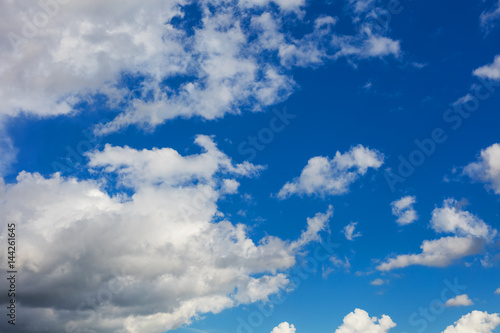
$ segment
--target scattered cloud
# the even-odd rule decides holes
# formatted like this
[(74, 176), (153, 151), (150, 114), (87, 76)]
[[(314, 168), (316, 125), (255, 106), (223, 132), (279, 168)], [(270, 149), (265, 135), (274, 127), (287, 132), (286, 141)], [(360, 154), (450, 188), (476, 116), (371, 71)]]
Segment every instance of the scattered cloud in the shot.
[(317, 241), (320, 239), (319, 232), (325, 230), (328, 226), (328, 222), (333, 215), (333, 208), (330, 204), (326, 213), (318, 213), (312, 218), (307, 218), (307, 228), (301, 234), (300, 238), (297, 240), (292, 242), (291, 245), (292, 248), (299, 248), (313, 241)]
[(384, 315), (379, 319), (375, 317), (370, 317), (367, 312), (361, 309), (355, 309), (355, 311), (350, 313), (343, 319), (343, 323), (334, 333), (384, 333), (388, 332), (392, 328), (396, 326), (396, 325), (388, 315)]
[(383, 285), (387, 283), (387, 280), (384, 280), (380, 278), (378, 278), (374, 280), (369, 283), (374, 286), (379, 286)]
[(495, 21), (500, 18), (500, 1), (498, 1), (498, 2), (495, 6), (495, 7), (488, 11), (484, 11), (480, 16), (481, 26), (487, 30), (491, 29), (495, 24)]
[(471, 93), (467, 93), (467, 94), (461, 97), (451, 104), (453, 106), (455, 106), (465, 104), (473, 100), (474, 98), (472, 94)]
[(348, 258), (344, 256), (344, 260), (341, 259), (335, 255), (329, 258), (330, 262), (332, 263), (334, 267), (338, 269), (343, 269), (346, 273), (350, 272), (351, 266), (351, 265)]
[(0, 161), (0, 177), (4, 176), (12, 171), (12, 166), (17, 160), (18, 149), (14, 145), (12, 139), (10, 138), (5, 130), (5, 126), (0, 118), (0, 154), (1, 158)]
[(340, 195), (349, 192), (349, 186), (361, 176), (366, 174), (369, 168), (377, 169), (383, 164), (384, 158), (383, 154), (377, 151), (358, 145), (343, 153), (337, 152), (333, 158), (323, 157), (318, 156), (311, 158), (299, 177), (285, 184), (278, 194), (278, 198), (283, 199), (287, 198), (295, 194), (300, 195), (317, 195), (323, 197), (327, 195)]
[(454, 298), (452, 298), (446, 301), (445, 306), (448, 307), (449, 307), (470, 306), (474, 304), (467, 294), (462, 294), (464, 295), (458, 295)]
[(280, 324), (271, 331), (271, 333), (295, 333), (296, 331), (296, 330), (293, 324), (290, 324), (286, 322), (284, 322)]
[(412, 265), (420, 265), (432, 267), (445, 267), (450, 265), (455, 261), (464, 257), (477, 254), (484, 250), (485, 245), (493, 240), (497, 233), (497, 230), (488, 225), (478, 217), (466, 211), (462, 210), (460, 203), (453, 199), (446, 199), (443, 203), (443, 207), (434, 209), (430, 223), (431, 228), (437, 233), (449, 233), (456, 235), (433, 240), (424, 240), (421, 246), (422, 254), (399, 255), (389, 259), (385, 262), (377, 266), (377, 270), (387, 271)]
[(500, 318), (499, 314), (489, 314), (486, 312), (476, 311), (472, 311), (472, 312), (463, 316), (456, 322), (452, 325), (448, 326), (442, 333), (463, 333), (467, 332), (482, 333), (492, 333), (495, 328), (500, 324)]
[(359, 232), (355, 232), (356, 225), (359, 223), (355, 222), (351, 222), (351, 223), (344, 227), (342, 232), (343, 232), (347, 240), (353, 241), (355, 237), (356, 238), (361, 236), (363, 235)]
[[(476, 76), (493, 80), (500, 80), (500, 55), (496, 55), (493, 63), (488, 65), (483, 66), (473, 71), (473, 74)], [(500, 14), (500, 10), (498, 13)]]
[(460, 237), (444, 237), (439, 239), (430, 241), (428, 240), (423, 241), (423, 243), (420, 247), (423, 252), (419, 254), (399, 255), (394, 258), (390, 258), (385, 262), (377, 266), (377, 269), (383, 271), (387, 271), (398, 268), (402, 268), (413, 265), (419, 265), (433, 267), (445, 267), (450, 265), (456, 260), (461, 258), (479, 253), (484, 248), (484, 241), (479, 239)]
[(494, 294), (499, 295), (500, 295), (500, 287), (496, 289), (494, 293)]
[(392, 210), (392, 214), (397, 217), (396, 222), (400, 225), (405, 225), (410, 224), (414, 222), (418, 219), (418, 215), (413, 206), (416, 202), (416, 196), (405, 196), (400, 199), (395, 201), (391, 203)]
[(483, 220), (469, 212), (462, 210), (459, 203), (454, 199), (446, 199), (443, 203), (443, 207), (434, 209), (432, 213), (430, 224), (431, 228), (438, 233), (451, 233), (460, 236), (467, 236), (484, 239), (490, 241), (497, 235), (497, 230), (486, 224)]
[[(349, 313), (343, 320), (343, 324), (334, 333), (385, 333), (397, 326), (388, 315), (382, 315), (380, 319), (376, 317), (370, 317), (367, 312), (358, 308), (353, 312)], [(442, 333), (492, 333), (500, 324), (500, 315), (496, 313), (490, 314), (476, 310), (463, 316), (452, 325), (448, 326)], [(295, 327), (285, 322), (274, 329), (271, 333), (295, 333)]]
[[(488, 188), (493, 190), (495, 194), (500, 194), (500, 144), (496, 143), (481, 151), (480, 156), (478, 157), (476, 162), (473, 162), (464, 167), (463, 174), (471, 178), (472, 180), (485, 183)], [(499, 58), (499, 66), (500, 64), (500, 56)]]

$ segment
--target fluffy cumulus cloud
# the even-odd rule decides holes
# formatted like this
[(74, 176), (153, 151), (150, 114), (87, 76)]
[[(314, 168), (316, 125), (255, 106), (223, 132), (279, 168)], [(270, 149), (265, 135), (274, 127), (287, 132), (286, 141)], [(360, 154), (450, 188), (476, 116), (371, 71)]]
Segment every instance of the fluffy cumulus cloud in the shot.
[(469, 306), (474, 304), (467, 294), (461, 294), (463, 295), (458, 295), (454, 298), (452, 298), (446, 301), (445, 306), (448, 307), (454, 307), (465, 306)]
[(480, 238), (488, 240), (492, 240), (497, 234), (497, 230), (488, 225), (481, 219), (475, 215), (467, 211), (462, 210), (461, 205), (454, 199), (445, 199), (442, 207), (433, 209), (430, 225), (432, 229), (439, 233), (452, 233), (461, 236), (468, 236), (476, 238)]
[(278, 193), (279, 198), (284, 199), (295, 194), (300, 195), (316, 195), (321, 196), (346, 194), (349, 190), (349, 186), (361, 176), (366, 174), (369, 168), (377, 169), (383, 164), (384, 158), (383, 154), (378, 151), (359, 145), (344, 153), (337, 152), (333, 158), (317, 156), (310, 159), (298, 178), (286, 183)]
[[(23, 0), (19, 1), (3, 1), (0, 5), (0, 17), (3, 23), (0, 27), (0, 74), (2, 107), (0, 114), (13, 116), (28, 113), (44, 116), (72, 113), (80, 101), (92, 101), (92, 96), (98, 94), (107, 98), (110, 107), (124, 110), (112, 121), (97, 130), (103, 133), (113, 131), (131, 124), (147, 127), (154, 127), (171, 118), (195, 116), (212, 119), (243, 110), (258, 110), (286, 99), (296, 86), (288, 69), (295, 66), (303, 67), (316, 66), (336, 57), (356, 55), (360, 58), (392, 56), (399, 54), (399, 43), (390, 39), (388, 27), (375, 24), (373, 14), (383, 15), (384, 10), (372, 4), (354, 15), (363, 17), (353, 22), (356, 33), (350, 36), (331, 31), (338, 18), (323, 16), (310, 20), (303, 19), (307, 7), (305, 0), (248, 0), (232, 1), (222, 0), (193, 2), (189, 0), (152, 0), (146, 4), (142, 1), (96, 1), (43, 0), (36, 2)], [(305, 34), (295, 35), (287, 29), (299, 25), (303, 28)], [(339, 13), (347, 21), (351, 20), (352, 11)], [(126, 81), (136, 82), (131, 86)]]
[(493, 80), (500, 80), (500, 55), (497, 55), (494, 60), (494, 62), (488, 65), (483, 66), (474, 70), (473, 74), (476, 76)]
[[(335, 333), (387, 333), (390, 329), (395, 327), (396, 325), (389, 316), (383, 314), (379, 320), (377, 317), (370, 317), (366, 311), (358, 308), (344, 317), (342, 325), (335, 330)], [(286, 321), (274, 329), (271, 333), (295, 333), (295, 329), (293, 325), (289, 325)]]
[(397, 217), (396, 222), (400, 225), (406, 225), (412, 223), (418, 219), (417, 213), (413, 207), (416, 201), (416, 196), (405, 196), (400, 199), (395, 201), (391, 203), (392, 210), (392, 214)]
[[(397, 326), (388, 315), (382, 315), (380, 319), (376, 317), (370, 317), (366, 311), (358, 308), (353, 312), (349, 313), (343, 320), (343, 324), (339, 326), (335, 333), (386, 333)], [(500, 315), (496, 313), (490, 314), (486, 312), (477, 311), (473, 311), (463, 316), (452, 325), (448, 326), (442, 333), (492, 333), (500, 324)], [(274, 329), (271, 333), (295, 333), (295, 327), (285, 322)]]
[(271, 331), (271, 333), (295, 333), (296, 331), (296, 330), (293, 324), (289, 324), (288, 322), (284, 322), (280, 324)]
[[(485, 183), (488, 188), (494, 191), (495, 194), (500, 194), (500, 144), (496, 143), (481, 151), (480, 155), (476, 162), (469, 163), (463, 170), (463, 174), (469, 177), (473, 180)], [(499, 71), (500, 69), (500, 57), (498, 57)]]
[(397, 268), (401, 268), (413, 265), (420, 265), (434, 267), (444, 267), (448, 266), (458, 259), (479, 253), (484, 250), (485, 244), (489, 243), (497, 236), (497, 230), (488, 225), (478, 217), (469, 212), (463, 210), (460, 204), (455, 199), (446, 199), (443, 203), (442, 207), (434, 209), (430, 223), (431, 228), (438, 233), (442, 233), (453, 234), (453, 236), (448, 236), (433, 240), (424, 240), (421, 246), (422, 252), (418, 254), (401, 255), (391, 258), (377, 266), (377, 270), (388, 271)]
[[(47, 178), (38, 174), (22, 172), (12, 184), (0, 183), (0, 209), (2, 228), (8, 223), (16, 223), (20, 241), (23, 245), (18, 251), (19, 285), (23, 285), (23, 293), (18, 296), (24, 318), (17, 327), (24, 332), (61, 332), (90, 329), (101, 332), (161, 332), (178, 327), (205, 313), (214, 313), (242, 304), (264, 300), (270, 295), (286, 288), (289, 282), (287, 270), (295, 264), (296, 253), (304, 251), (305, 244), (318, 239), (317, 233), (325, 229), (333, 209), (308, 220), (303, 232), (294, 242), (287, 241), (268, 235), (256, 243), (248, 235), (244, 225), (231, 222), (218, 209), (217, 202), (222, 195), (227, 195), (227, 179), (255, 176), (262, 168), (248, 163), (236, 164), (218, 148), (210, 137), (198, 136), (195, 142), (202, 147), (201, 153), (184, 156), (169, 148), (146, 150), (109, 146), (89, 154), (89, 172), (95, 175), (88, 179), (64, 178), (57, 174)], [(0, 268), (6, 271), (7, 259), (3, 252), (0, 256)], [(2, 320), (0, 331), (10, 332)], [(230, 185), (231, 193), (237, 190)]]
[(499, 314), (489, 314), (486, 312), (476, 311), (472, 311), (472, 312), (463, 316), (456, 322), (452, 325), (448, 326), (442, 333), (492, 333), (495, 328), (500, 325), (500, 318)]
[(370, 317), (368, 313), (361, 309), (355, 309), (355, 311), (350, 313), (343, 319), (343, 323), (334, 333), (384, 333), (388, 332), (392, 328), (396, 326), (396, 325), (388, 315), (384, 315), (379, 319), (376, 317)]

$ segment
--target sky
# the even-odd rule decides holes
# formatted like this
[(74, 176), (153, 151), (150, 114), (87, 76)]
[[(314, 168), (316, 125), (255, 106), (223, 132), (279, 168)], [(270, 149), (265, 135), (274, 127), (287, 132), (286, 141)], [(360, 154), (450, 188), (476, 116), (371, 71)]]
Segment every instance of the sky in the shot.
[[(116, 333), (160, 332), (249, 333), (500, 333), (500, 112), (500, 2), (495, 0), (452, 1), (378, 0), (167, 0), (136, 1), (8, 0), (0, 2), (0, 206), (1, 332)], [(15, 296), (10, 296), (8, 240), (15, 224)], [(15, 326), (7, 320), (12, 298), (16, 305)]]

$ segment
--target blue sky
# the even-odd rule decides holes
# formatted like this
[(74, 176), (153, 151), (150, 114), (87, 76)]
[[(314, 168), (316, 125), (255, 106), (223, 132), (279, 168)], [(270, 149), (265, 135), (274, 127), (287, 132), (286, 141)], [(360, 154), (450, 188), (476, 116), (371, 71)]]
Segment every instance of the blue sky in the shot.
[[(500, 2), (484, 1), (273, 0), (207, 1), (87, 1), (83, 3), (48, 0), (35, 3), (24, 1), (1, 3), (0, 76), (0, 148), (2, 244), (7, 244), (7, 223), (16, 223), (18, 237), (18, 315), (15, 327), (3, 320), (0, 324), (4, 332), (334, 332), (338, 333), (433, 332), (500, 332), (499, 284), (500, 113)], [(0, 253), (1, 270), (6, 271), (7, 253)]]

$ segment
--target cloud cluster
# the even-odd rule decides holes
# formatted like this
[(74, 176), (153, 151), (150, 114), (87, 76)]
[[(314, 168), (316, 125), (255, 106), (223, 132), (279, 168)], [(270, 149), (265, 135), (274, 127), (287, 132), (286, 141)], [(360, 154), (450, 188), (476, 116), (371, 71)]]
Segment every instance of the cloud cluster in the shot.
[(317, 156), (310, 159), (298, 178), (286, 183), (278, 193), (279, 198), (284, 199), (295, 194), (300, 195), (317, 195), (323, 197), (327, 195), (340, 195), (349, 192), (349, 186), (361, 176), (366, 174), (369, 168), (377, 169), (383, 164), (384, 158), (383, 154), (378, 151), (359, 145), (344, 153), (337, 152), (333, 158)]
[[(376, 27), (372, 13), (382, 15), (384, 10), (373, 5), (361, 12), (356, 11), (356, 35), (343, 35), (331, 31), (338, 19), (327, 16), (318, 17), (311, 21), (303, 19), (306, 8), (305, 0), (212, 1), (166, 0), (152, 0), (145, 6), (143, 1), (133, 0), (124, 5), (121, 1), (113, 0), (105, 2), (93, 0), (82, 2), (62, 0), (43, 0), (38, 2), (22, 1), (5, 1), (0, 4), (0, 35), (7, 37), (0, 40), (0, 97), (3, 101), (0, 114), (14, 116), (24, 113), (46, 116), (72, 113), (80, 100), (90, 101), (96, 93), (108, 98), (109, 106), (123, 111), (110, 123), (98, 129), (99, 133), (107, 133), (132, 124), (152, 128), (172, 118), (193, 116), (212, 119), (243, 110), (258, 110), (282, 101), (292, 93), (295, 84), (288, 69), (295, 66), (306, 67), (322, 65), (325, 61), (343, 56), (356, 56), (360, 58), (395, 56), (399, 55), (399, 42), (390, 40), (388, 27)], [(308, 32), (302, 35), (294, 35), (289, 28), (298, 26)], [(125, 78), (132, 77), (134, 84), (126, 84)], [(346, 11), (347, 17), (354, 15), (351, 11)]]
[(418, 254), (400, 255), (389, 259), (377, 266), (377, 270), (387, 271), (412, 265), (420, 265), (434, 267), (444, 267), (448, 266), (458, 259), (479, 253), (483, 250), (485, 245), (493, 240), (497, 234), (497, 230), (488, 225), (478, 217), (462, 209), (461, 205), (455, 199), (446, 199), (443, 203), (443, 207), (434, 209), (430, 223), (431, 228), (437, 233), (443, 233), (452, 234), (455, 236), (448, 236), (433, 240), (424, 240), (421, 246), (422, 252)]
[(472, 311), (472, 312), (463, 316), (456, 322), (452, 325), (448, 326), (442, 333), (466, 333), (470, 332), (479, 333), (492, 333), (495, 328), (500, 324), (500, 318), (499, 314), (489, 314), (486, 312), (476, 311)]
[[(356, 309), (344, 317), (343, 324), (336, 329), (334, 333), (387, 333), (392, 328), (396, 326), (389, 316), (384, 315), (379, 319), (375, 317), (370, 317), (367, 312), (361, 309)], [(295, 333), (295, 327), (285, 322), (273, 329), (272, 333)]]
[[(325, 228), (332, 214), (332, 208), (309, 219), (300, 237), (292, 243), (269, 235), (255, 243), (248, 235), (245, 225), (230, 222), (217, 207), (218, 200), (225, 192), (224, 180), (255, 176), (261, 168), (248, 163), (236, 164), (218, 148), (210, 137), (198, 136), (195, 142), (203, 148), (201, 153), (184, 156), (169, 148), (146, 150), (109, 146), (89, 154), (89, 171), (96, 173), (95, 180), (63, 178), (57, 173), (48, 179), (38, 174), (21, 172), (13, 184), (0, 183), (0, 213), (3, 217), (1, 227), (5, 229), (7, 223), (16, 223), (23, 246), (18, 249), (20, 280), (24, 292), (18, 298), (25, 318), (15, 327), (25, 332), (49, 332), (88, 328), (103, 332), (160, 332), (176, 328), (205, 313), (216, 313), (230, 307), (263, 300), (289, 285), (287, 270), (295, 264), (295, 257), (308, 243), (319, 239), (318, 233)], [(6, 252), (0, 253), (0, 268), (5, 271), (7, 263)], [(0, 330), (7, 332), (6, 322), (2, 321)]]
[(395, 201), (391, 203), (392, 210), (392, 214), (397, 217), (396, 222), (400, 225), (406, 225), (412, 223), (418, 219), (418, 215), (413, 206), (416, 201), (416, 196), (405, 196), (400, 199)]
[[(370, 317), (366, 311), (358, 308), (344, 317), (342, 325), (337, 328), (334, 333), (385, 333), (397, 326), (388, 315), (382, 315), (380, 319), (376, 317)], [(473, 311), (463, 316), (453, 325), (448, 326), (442, 333), (492, 333), (495, 328), (500, 325), (500, 315), (496, 313), (490, 315), (486, 312), (477, 311)], [(271, 333), (295, 333), (295, 328), (291, 325), (292, 330), (289, 329), (289, 324), (286, 321), (274, 329)]]
[[(463, 174), (469, 177), (473, 180), (485, 183), (487, 187), (493, 190), (495, 194), (500, 194), (500, 144), (496, 143), (481, 151), (480, 155), (477, 160), (477, 162), (473, 162), (464, 167)], [(500, 71), (500, 57), (498, 57), (499, 69)]]

